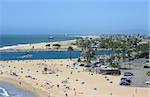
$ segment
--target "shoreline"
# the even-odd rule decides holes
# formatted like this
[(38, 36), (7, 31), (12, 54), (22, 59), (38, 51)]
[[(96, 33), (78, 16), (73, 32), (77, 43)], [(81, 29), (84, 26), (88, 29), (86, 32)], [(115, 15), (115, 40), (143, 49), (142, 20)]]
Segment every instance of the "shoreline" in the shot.
[[(59, 51), (57, 52), (62, 51), (67, 52), (67, 50), (65, 49), (41, 49), (27, 50), (16, 50), (12, 49), (9, 49), (5, 50), (0, 50), (0, 52), (49, 52), (50, 51), (52, 52)], [(77, 49), (75, 50), (73, 51), (82, 51)]]
[[(0, 82), (6, 82), (11, 84), (26, 91), (28, 91), (32, 93), (35, 97), (66, 97), (65, 94), (66, 92), (68, 95), (68, 97), (91, 97), (95, 96), (96, 97), (100, 97), (99, 94), (103, 97), (134, 97), (132, 96), (134, 93), (135, 97), (148, 97), (150, 88), (140, 87), (134, 87), (120, 86), (118, 85), (120, 78), (120, 76), (115, 76), (107, 75), (107, 80), (105, 77), (106, 75), (104, 75), (93, 73), (88, 72), (84, 70), (84, 68), (76, 66), (74, 68), (73, 64), (78, 60), (74, 59), (71, 60), (67, 59), (52, 59), (50, 60), (36, 60), (10, 61), (0, 61), (0, 72), (4, 72), (0, 74)], [(46, 74), (42, 72), (46, 65), (49, 69), (54, 71), (56, 73), (50, 73)], [(16, 73), (19, 76), (10, 75), (12, 71)], [(67, 78), (67, 83), (61, 83), (64, 82)], [(136, 94), (135, 92), (136, 88), (138, 92)], [(69, 89), (65, 87), (69, 85)], [(74, 87), (76, 91), (75, 93), (74, 91)], [(21, 81), (21, 87), (20, 85), (19, 81), (20, 83)], [(30, 76), (31, 77), (27, 77), (25, 76)], [(112, 83), (109, 82), (112, 81)], [(59, 85), (59, 87), (56, 86)]]
[[(57, 41), (53, 42), (44, 42), (34, 43), (28, 44), (30, 43), (24, 44), (19, 44), (15, 45), (7, 46), (0, 47), (0, 52), (28, 52), (33, 51), (33, 52), (48, 51), (67, 51), (67, 50), (69, 46), (73, 47), (73, 50), (76, 51), (82, 51), (81, 48), (80, 48), (75, 45), (72, 44), (77, 40), (75, 39), (72, 40)], [(59, 44), (62, 46), (59, 48), (58, 49), (52, 46), (54, 44)], [(100, 48), (97, 50), (112, 50), (110, 49), (104, 49)], [(50, 47), (46, 47), (46, 44), (51, 44), (51, 45)]]
[[(0, 76), (1, 80), (0, 78), (0, 82), (2, 82), (10, 84), (17, 88), (21, 89), (30, 93), (35, 97), (42, 97), (44, 95), (46, 97), (47, 97), (47, 92), (45, 92), (35, 87), (31, 87), (32, 84), (26, 82), (22, 80), (18, 81), (19, 80), (9, 77), (4, 77)], [(20, 84), (21, 81), (21, 86)]]
[[(30, 43), (23, 44), (19, 44), (15, 45), (7, 46), (0, 47), (0, 52), (11, 52), (26, 51), (67, 51), (67, 48), (70, 46), (74, 47), (75, 52), (76, 51), (80, 51), (80, 49), (74, 45), (71, 44), (73, 43), (77, 40), (75, 39), (72, 40), (59, 41), (49, 42), (44, 42), (34, 43), (28, 44)], [(59, 44), (62, 46), (58, 49), (52, 46), (54, 44)], [(46, 44), (51, 44), (51, 46), (50, 47), (46, 47)]]
[[(49, 96), (49, 93), (45, 91), (43, 91), (37, 88), (32, 86), (31, 88), (31, 85), (33, 85), (24, 81), (20, 80), (20, 81), (18, 81), (19, 80), (10, 77), (6, 77), (0, 76), (1, 80), (0, 78), (0, 84), (1, 82), (4, 83), (2, 82), (7, 83), (14, 86), (15, 87), (23, 90), (30, 93), (35, 97), (60, 97), (58, 96)], [(140, 90), (145, 89), (150, 89), (150, 88), (146, 87), (148, 88), (144, 87), (121, 87), (124, 88), (128, 88), (128, 89), (133, 91), (134, 89), (136, 92), (136, 89)], [(20, 86), (20, 82), (21, 81), (21, 84)], [(149, 94), (147, 91), (148, 95), (149, 95)], [(122, 95), (123, 97), (125, 96), (123, 95)]]

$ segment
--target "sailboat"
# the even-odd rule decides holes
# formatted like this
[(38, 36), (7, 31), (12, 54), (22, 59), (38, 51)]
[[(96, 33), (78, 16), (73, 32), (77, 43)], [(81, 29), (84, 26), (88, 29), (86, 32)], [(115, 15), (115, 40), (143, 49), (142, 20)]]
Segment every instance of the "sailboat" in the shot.
[(55, 38), (52, 36), (47, 37), (50, 39), (51, 39)]
[(33, 55), (28, 53), (22, 56), (20, 57), (23, 58), (31, 58), (32, 56)]

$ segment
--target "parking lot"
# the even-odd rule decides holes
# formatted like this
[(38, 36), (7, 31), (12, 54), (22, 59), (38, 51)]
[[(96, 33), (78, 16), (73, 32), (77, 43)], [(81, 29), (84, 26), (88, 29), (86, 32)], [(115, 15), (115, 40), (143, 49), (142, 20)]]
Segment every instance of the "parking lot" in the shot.
[[(134, 75), (131, 80), (132, 81), (131, 86), (146, 87), (150, 87), (150, 86), (149, 86), (146, 84), (145, 83), (149, 78), (150, 80), (150, 77), (147, 76), (148, 69), (149, 71), (150, 69), (146, 68), (143, 68), (144, 64), (144, 61), (145, 63), (146, 59), (137, 59), (139, 60), (135, 59), (134, 61), (130, 62), (130, 65), (127, 65), (132, 69), (128, 70), (121, 70), (122, 74), (124, 74), (124, 72), (130, 72), (134, 74)], [(129, 62), (128, 62), (124, 64), (129, 64)]]

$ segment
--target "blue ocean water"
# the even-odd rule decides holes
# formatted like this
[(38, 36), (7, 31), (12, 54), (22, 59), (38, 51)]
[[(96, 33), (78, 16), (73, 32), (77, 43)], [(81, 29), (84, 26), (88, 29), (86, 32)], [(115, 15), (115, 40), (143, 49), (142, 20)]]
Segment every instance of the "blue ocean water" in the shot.
[[(58, 41), (62, 41), (74, 39), (77, 37), (62, 35), (0, 35), (0, 47), (9, 46), (20, 44), (25, 44), (34, 43), (49, 42)], [(49, 38), (50, 36), (54, 38)]]
[(10, 84), (6, 83), (2, 82), (4, 83), (0, 83), (0, 87), (5, 90), (8, 94), (9, 95), (1, 95), (1, 94), (0, 92), (0, 97), (36, 97), (31, 93), (16, 87)]
[[(77, 38), (77, 37), (72, 36), (60, 35), (50, 35), (51, 36), (54, 38), (50, 39), (49, 40), (49, 35), (5, 35), (0, 35), (0, 47), (9, 46), (20, 44), (35, 43), (45, 42), (58, 41), (62, 41), (69, 40)], [(30, 60), (47, 59), (63, 59), (70, 58), (70, 52), (62, 51), (45, 51), (35, 52), (29, 51), (31, 52), (0, 52), (0, 60)], [(115, 51), (103, 50), (99, 51), (97, 51), (96, 54), (98, 55), (102, 55), (106, 54), (107, 55), (113, 53), (115, 53)], [(71, 53), (71, 57), (74, 58), (79, 58), (81, 53), (80, 51), (74, 51), (72, 52)], [(30, 57), (22, 57), (25, 55), (33, 55)]]
[[(35, 52), (0, 52), (0, 60), (31, 60), (46, 59), (63, 59), (70, 58), (70, 52), (64, 51), (43, 51), (37, 52), (33, 51)], [(103, 50), (99, 50), (101, 51), (97, 51), (96, 54), (99, 55), (108, 55), (114, 53), (115, 53), (115, 51)], [(71, 58), (79, 58), (81, 54), (81, 52), (79, 51), (74, 51), (72, 52), (71, 53)], [(31, 57), (22, 57), (25, 55), (27, 55), (25, 54), (32, 55)]]

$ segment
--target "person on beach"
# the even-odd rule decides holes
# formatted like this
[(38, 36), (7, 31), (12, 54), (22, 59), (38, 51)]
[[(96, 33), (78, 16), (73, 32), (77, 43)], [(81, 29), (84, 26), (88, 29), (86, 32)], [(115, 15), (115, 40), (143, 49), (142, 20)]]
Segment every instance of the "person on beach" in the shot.
[(59, 88), (59, 84), (57, 84), (57, 88)]
[(109, 94), (112, 96), (112, 93)]
[(76, 90), (74, 94), (76, 97)]
[(65, 93), (65, 96), (68, 97), (68, 95), (69, 94)]
[(74, 87), (73, 91), (74, 89), (74, 94), (76, 97), (76, 89)]
[(19, 83), (21, 87), (21, 82), (19, 82)]
[(72, 72), (71, 70), (70, 74), (74, 73)]

